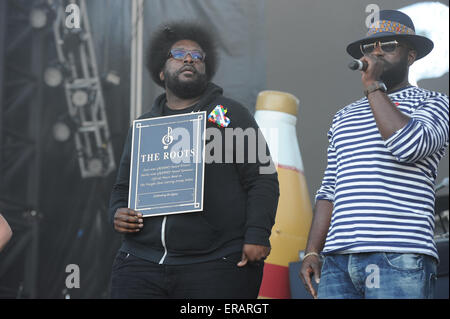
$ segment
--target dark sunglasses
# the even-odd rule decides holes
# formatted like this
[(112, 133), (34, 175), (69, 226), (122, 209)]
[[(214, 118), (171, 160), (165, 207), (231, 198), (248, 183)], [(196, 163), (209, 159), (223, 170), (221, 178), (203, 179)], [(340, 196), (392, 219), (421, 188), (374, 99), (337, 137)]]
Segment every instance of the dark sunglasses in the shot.
[(201, 52), (202, 51), (195, 50), (191, 51), (183, 49), (171, 49), (169, 53), (169, 58), (171, 57), (178, 60), (184, 60), (187, 55), (189, 54), (194, 61), (204, 61), (205, 57), (205, 53)]
[(373, 43), (361, 45), (360, 46), (361, 51), (363, 55), (370, 54), (374, 51), (377, 45), (378, 45), (383, 52), (387, 53), (391, 53), (395, 51), (397, 47), (401, 46), (401, 44), (395, 40), (394, 41), (390, 41), (384, 42), (378, 41)]

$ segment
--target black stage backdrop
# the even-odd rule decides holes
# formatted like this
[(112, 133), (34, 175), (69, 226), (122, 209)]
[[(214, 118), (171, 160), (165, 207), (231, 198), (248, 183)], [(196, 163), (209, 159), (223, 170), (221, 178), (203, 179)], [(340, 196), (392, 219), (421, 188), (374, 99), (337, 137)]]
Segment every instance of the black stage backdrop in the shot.
[[(30, 28), (28, 20), (32, 9), (44, 5), (44, 1), (3, 1), (2, 10), (7, 11), (7, 27), (3, 44), (4, 56), (2, 73), (4, 77), (2, 108), (2, 175), (0, 187), (0, 210), (11, 225), (14, 234), (12, 240), (0, 254), (0, 298), (107, 298), (111, 264), (120, 243), (120, 238), (108, 223), (106, 214), (109, 197), (116, 171), (105, 177), (82, 178), (73, 137), (63, 143), (54, 139), (52, 126), (59, 120), (67, 117), (68, 111), (63, 86), (51, 87), (44, 84), (42, 71), (57, 59), (55, 43), (51, 27), (53, 16), (49, 13), (47, 26), (39, 29)], [(103, 1), (87, 1), (88, 11), (98, 67), (101, 76), (114, 69), (120, 77), (120, 85), (113, 87), (103, 86), (106, 110), (116, 164), (120, 157), (125, 135), (129, 125), (130, 75), (130, 2), (118, 0)], [(4, 131), (22, 126), (27, 130), (22, 132), (30, 137), (31, 149), (29, 156), (25, 156), (26, 147), (18, 145), (14, 150), (14, 135)], [(71, 264), (78, 265), (80, 272), (80, 288), (67, 289), (65, 280), (72, 272), (66, 272), (66, 267)], [(18, 67), (24, 71), (38, 69), (32, 76), (31, 94), (24, 95), (28, 85), (17, 82)], [(9, 101), (17, 99), (14, 95), (23, 97), (19, 106), (11, 107)], [(9, 175), (8, 171), (20, 160), (24, 164)], [(21, 34), (26, 34), (14, 48), (10, 49), (10, 44), (19, 38)], [(16, 84), (7, 84), (16, 80)], [(39, 113), (33, 112), (38, 107)]]
[[(0, 298), (108, 298), (111, 267), (121, 239), (106, 219), (110, 192), (118, 169), (103, 177), (81, 178), (77, 154), (73, 137), (63, 143), (54, 139), (53, 126), (59, 120), (67, 118), (68, 109), (63, 86), (50, 87), (44, 83), (44, 69), (58, 60), (51, 24), (55, 17), (50, 13), (47, 0), (0, 0), (0, 179), (0, 211), (11, 225), (14, 235), (0, 255)], [(219, 43), (222, 59), (218, 74), (219, 82), (231, 96), (240, 99), (252, 110), (258, 92), (264, 88), (265, 80), (264, 55), (262, 45), (264, 2), (256, 0), (241, 1), (171, 1), (147, 0), (144, 7), (144, 50), (151, 32), (159, 23), (179, 18), (198, 19), (213, 25), (219, 34)], [(121, 77), (118, 86), (103, 86), (106, 114), (108, 121), (115, 161), (118, 166), (130, 119), (130, 58), (132, 30), (131, 21), (132, 2), (120, 0), (87, 0), (87, 5), (98, 70), (101, 76), (113, 70)], [(144, 68), (144, 102), (143, 111), (147, 111), (155, 97), (161, 91), (154, 90)], [(47, 11), (47, 21), (44, 27), (35, 28), (30, 26), (30, 16), (35, 8)], [(80, 288), (68, 288), (66, 283), (74, 269), (65, 269), (70, 264), (79, 268)]]

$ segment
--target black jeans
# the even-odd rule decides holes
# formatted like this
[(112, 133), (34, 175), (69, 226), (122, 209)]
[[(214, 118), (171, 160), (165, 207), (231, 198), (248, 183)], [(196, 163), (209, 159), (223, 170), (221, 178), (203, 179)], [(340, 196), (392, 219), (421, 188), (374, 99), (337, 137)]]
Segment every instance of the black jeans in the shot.
[(161, 265), (153, 263), (123, 252), (119, 252), (112, 267), (111, 288), (111, 298), (125, 299), (130, 298), (136, 299), (140, 298), (189, 299), (253, 299), (257, 298), (262, 279), (264, 262), (249, 263), (243, 267), (236, 267), (242, 253), (233, 254), (214, 261), (185, 265)]

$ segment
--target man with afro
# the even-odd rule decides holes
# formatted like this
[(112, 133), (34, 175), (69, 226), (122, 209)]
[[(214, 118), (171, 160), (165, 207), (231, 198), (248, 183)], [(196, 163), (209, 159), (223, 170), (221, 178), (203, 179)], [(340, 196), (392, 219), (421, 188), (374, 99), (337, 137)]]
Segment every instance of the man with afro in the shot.
[[(262, 279), (264, 260), (270, 252), (269, 238), (274, 223), (279, 194), (279, 186), (276, 170), (265, 171), (260, 169), (274, 164), (270, 161), (250, 160), (247, 152), (243, 161), (236, 160), (236, 147), (231, 148), (225, 147), (225, 130), (253, 130), (258, 133), (258, 125), (247, 109), (237, 102), (224, 96), (222, 88), (211, 82), (217, 68), (218, 60), (217, 47), (211, 29), (192, 22), (182, 21), (162, 25), (152, 36), (147, 53), (147, 66), (153, 81), (165, 89), (164, 93), (157, 97), (150, 112), (142, 115), (140, 119), (203, 111), (210, 114), (218, 107), (226, 111), (227, 121), (220, 123), (207, 121), (206, 143), (213, 142), (224, 147), (213, 150), (223, 155), (221, 161), (206, 152), (204, 180), (204, 206), (201, 212), (143, 218), (141, 213), (128, 208), (128, 197), (132, 133), (130, 129), (111, 196), (109, 214), (115, 230), (123, 235), (123, 241), (112, 267), (111, 298), (257, 298)], [(262, 142), (267, 153), (267, 145), (259, 133), (256, 145)], [(217, 132), (221, 134), (208, 134), (208, 130)], [(222, 160), (232, 158), (233, 162)]]

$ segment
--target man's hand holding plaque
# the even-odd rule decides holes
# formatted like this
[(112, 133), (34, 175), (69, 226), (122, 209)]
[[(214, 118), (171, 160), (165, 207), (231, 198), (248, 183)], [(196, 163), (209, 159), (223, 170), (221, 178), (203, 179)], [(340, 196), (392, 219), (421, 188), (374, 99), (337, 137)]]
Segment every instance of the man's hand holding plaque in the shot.
[(115, 230), (121, 233), (133, 233), (138, 232), (143, 226), (143, 221), (142, 214), (136, 211), (129, 208), (118, 208), (114, 216), (114, 226)]

